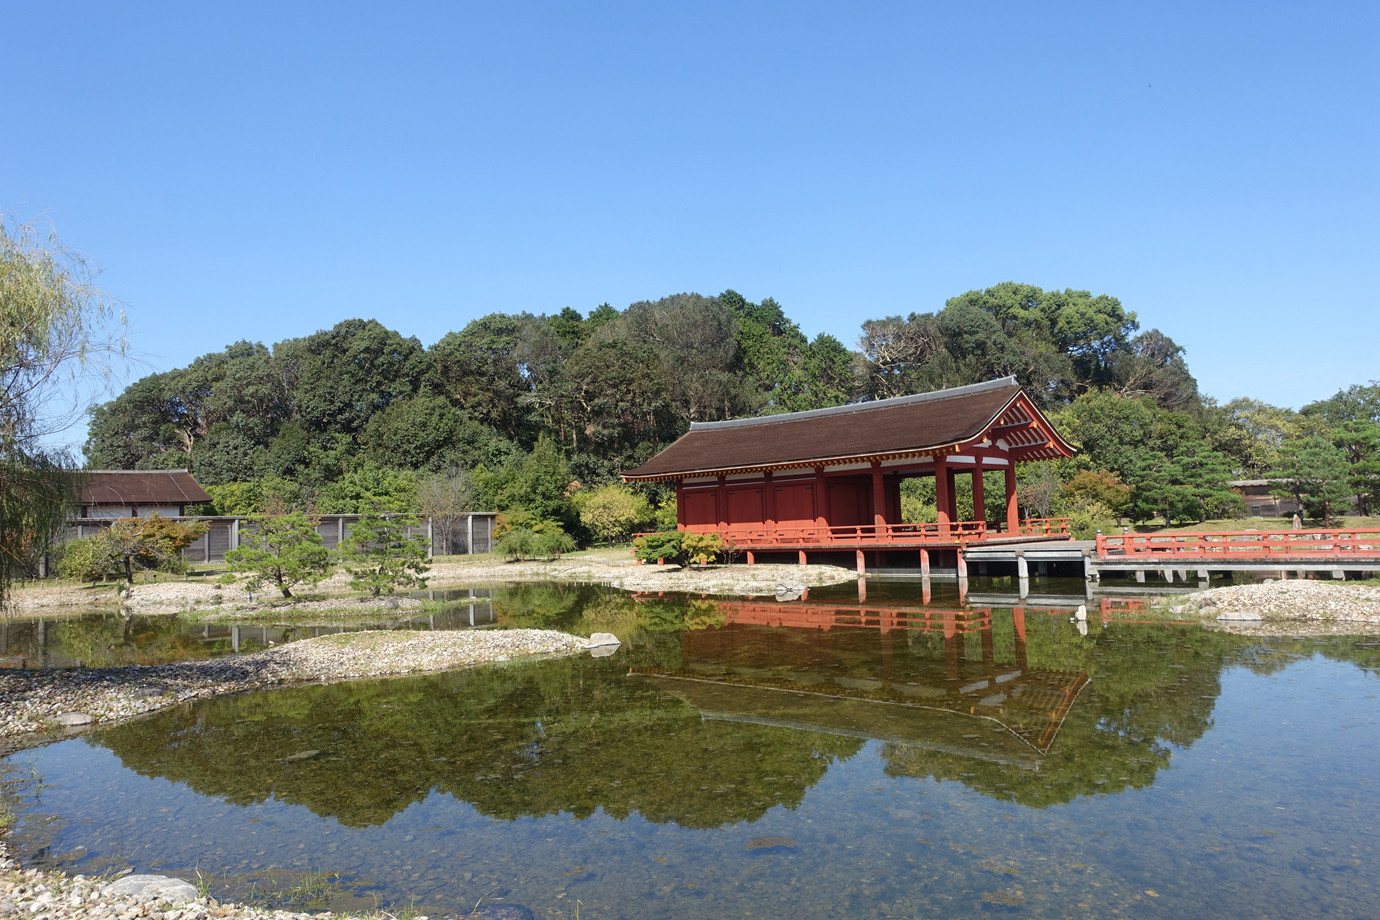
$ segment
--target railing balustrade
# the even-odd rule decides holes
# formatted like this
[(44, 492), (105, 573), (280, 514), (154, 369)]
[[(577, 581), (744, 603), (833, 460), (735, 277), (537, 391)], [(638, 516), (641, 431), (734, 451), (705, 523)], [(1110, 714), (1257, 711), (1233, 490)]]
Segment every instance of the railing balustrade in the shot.
[[(1003, 532), (989, 526), (986, 521), (957, 521), (946, 524), (935, 522), (924, 523), (840, 525), (832, 526), (813, 524), (743, 525), (730, 524), (722, 528), (712, 525), (692, 525), (687, 529), (699, 532), (717, 532), (736, 545), (744, 547), (779, 547), (783, 548), (836, 545), (863, 546), (948, 545), (980, 542)], [(1029, 519), (1021, 522), (1018, 536), (1068, 537), (1068, 518), (1046, 519)]]
[(1325, 529), (1321, 530), (1254, 531), (1206, 533), (1161, 533), (1098, 535), (1096, 543), (1099, 557), (1250, 558), (1299, 557), (1380, 556), (1380, 529)]

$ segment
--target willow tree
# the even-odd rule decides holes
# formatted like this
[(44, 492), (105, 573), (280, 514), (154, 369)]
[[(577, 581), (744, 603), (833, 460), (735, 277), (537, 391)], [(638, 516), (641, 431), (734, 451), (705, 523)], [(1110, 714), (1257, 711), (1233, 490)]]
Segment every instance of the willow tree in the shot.
[(70, 455), (47, 446), (43, 441), (70, 426), (91, 401), (83, 385), (110, 372), (110, 358), (124, 353), (123, 314), (118, 303), (93, 285), (94, 272), (86, 258), (32, 225), (0, 217), (0, 604), (6, 599), (10, 583), (25, 576), (63, 522), (76, 499)]

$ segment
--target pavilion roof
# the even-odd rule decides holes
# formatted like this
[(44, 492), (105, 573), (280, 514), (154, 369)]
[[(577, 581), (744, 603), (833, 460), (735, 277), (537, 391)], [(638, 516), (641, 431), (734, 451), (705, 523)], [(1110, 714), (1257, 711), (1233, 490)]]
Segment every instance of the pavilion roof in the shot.
[(1074, 452), (1012, 376), (977, 384), (916, 395), (801, 412), (708, 423), (692, 423), (690, 431), (646, 463), (622, 474), (628, 480), (672, 479), (692, 475), (810, 467), (821, 464), (954, 453), (986, 441), (1001, 441), (1013, 459), (1026, 460), (1073, 456)]
[(82, 503), (86, 505), (179, 505), (209, 502), (210, 497), (187, 469), (153, 471), (91, 470), (82, 472)]

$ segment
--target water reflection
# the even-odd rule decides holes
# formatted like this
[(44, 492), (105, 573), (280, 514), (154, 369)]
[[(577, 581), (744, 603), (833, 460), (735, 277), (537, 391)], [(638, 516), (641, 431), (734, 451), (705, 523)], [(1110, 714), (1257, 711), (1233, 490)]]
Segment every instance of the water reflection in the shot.
[(0, 666), (21, 668), (68, 667), (113, 667), (160, 664), (249, 653), (278, 644), (335, 633), (365, 629), (422, 629), (445, 630), (495, 625), (500, 621), (492, 605), (492, 589), (483, 588), (421, 593), (422, 597), (447, 602), (444, 608), (427, 614), (380, 617), (373, 612), (341, 622), (339, 615), (322, 622), (290, 625), (257, 622), (204, 624), (191, 623), (178, 614), (128, 615), (98, 610), (80, 615), (0, 617)]
[(1086, 636), (1069, 623), (1070, 607), (964, 607), (940, 591), (929, 608), (877, 582), (865, 603), (824, 591), (787, 604), (634, 596), (586, 586), (528, 585), (495, 589), (492, 607), (500, 624), (615, 631), (626, 641), (617, 656), (496, 667), (418, 678), (286, 690), (197, 703), (17, 757), (47, 786), (22, 819), (20, 849), (83, 872), (126, 867), (190, 874), (198, 866), (221, 872), (217, 891), (231, 895), (270, 872), (341, 872), (340, 888), (325, 907), (408, 906), (434, 913), (466, 911), (481, 897), (503, 896), (547, 916), (613, 917), (831, 916), (874, 917), (959, 916), (1018, 910), (1028, 916), (1182, 915), (1361, 916), (1380, 891), (1369, 805), (1380, 777), (1374, 758), (1379, 641), (1362, 638), (1257, 639), (1180, 626), (1131, 624), (1090, 609)]

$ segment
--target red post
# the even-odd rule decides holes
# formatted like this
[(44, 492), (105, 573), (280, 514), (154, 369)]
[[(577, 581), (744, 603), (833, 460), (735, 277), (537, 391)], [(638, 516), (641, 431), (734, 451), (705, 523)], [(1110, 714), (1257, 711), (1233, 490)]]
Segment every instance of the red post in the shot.
[(986, 519), (983, 474), (980, 459), (973, 472), (972, 479), (972, 497), (974, 509), (974, 521), (983, 523)]
[(886, 522), (884, 484), (880, 462), (872, 461), (872, 494), (873, 500), (874, 522), (876, 529), (876, 535), (879, 539), (883, 535)]
[(718, 524), (720, 531), (726, 531), (728, 526), (728, 519), (726, 477), (722, 474), (718, 476), (717, 485)]
[(1005, 477), (1006, 508), (1007, 530), (1010, 535), (1019, 535), (1020, 525), (1016, 489), (1016, 483), (1014, 465), (1013, 461), (1008, 461), (1008, 465), (1004, 471)]
[(747, 565), (751, 566), (755, 564), (755, 557), (753, 551), (747, 551), (746, 554)]
[(765, 525), (770, 535), (776, 529), (776, 514), (775, 491), (772, 471), (768, 470), (764, 474), (764, 497)]
[(799, 564), (803, 566), (807, 564), (806, 557), (806, 553), (804, 550), (800, 550), (798, 554)]
[(858, 575), (862, 576), (866, 574), (866, 570), (864, 552), (860, 549), (856, 551), (856, 567)]
[(942, 540), (949, 537), (952, 520), (949, 513), (950, 504), (949, 487), (951, 481), (948, 473), (946, 457), (938, 454), (934, 459), (934, 468), (939, 534)]

